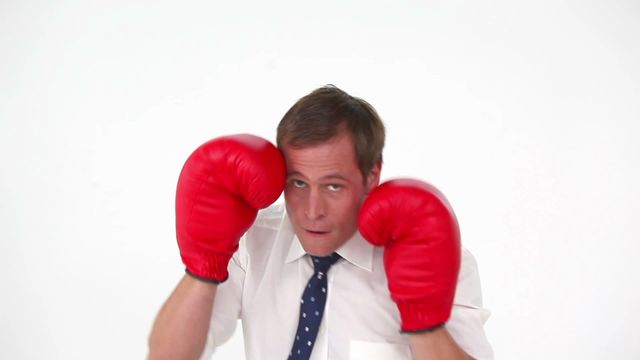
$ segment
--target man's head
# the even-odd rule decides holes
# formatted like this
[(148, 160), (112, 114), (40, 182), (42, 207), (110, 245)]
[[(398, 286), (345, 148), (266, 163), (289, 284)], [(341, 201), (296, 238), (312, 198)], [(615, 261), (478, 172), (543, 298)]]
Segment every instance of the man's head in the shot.
[(284, 155), (287, 167), (287, 181), (285, 189), (285, 203), (296, 233), (306, 251), (312, 255), (325, 256), (336, 250), (350, 238), (357, 229), (357, 216), (359, 208), (367, 193), (377, 185), (379, 181), (385, 133), (383, 124), (373, 107), (363, 100), (353, 97), (334, 86), (325, 86), (300, 99), (285, 115), (278, 126), (277, 143)]

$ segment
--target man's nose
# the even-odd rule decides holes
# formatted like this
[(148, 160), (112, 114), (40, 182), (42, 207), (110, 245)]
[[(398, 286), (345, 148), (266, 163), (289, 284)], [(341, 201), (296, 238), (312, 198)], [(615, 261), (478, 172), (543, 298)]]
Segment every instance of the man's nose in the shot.
[(305, 214), (307, 218), (311, 220), (315, 220), (321, 218), (326, 215), (325, 210), (324, 200), (323, 200), (321, 195), (318, 190), (312, 189), (309, 193), (307, 201), (307, 205), (305, 209)]

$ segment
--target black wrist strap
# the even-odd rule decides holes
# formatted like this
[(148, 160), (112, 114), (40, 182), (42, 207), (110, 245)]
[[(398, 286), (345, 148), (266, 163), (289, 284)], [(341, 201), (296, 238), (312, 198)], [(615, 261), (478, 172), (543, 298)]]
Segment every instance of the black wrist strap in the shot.
[(224, 279), (220, 281), (219, 280), (201, 277), (192, 273), (186, 268), (185, 269), (185, 273), (191, 276), (191, 277), (200, 281), (206, 282), (208, 283), (219, 284), (227, 280), (227, 278)]
[(410, 330), (407, 331), (403, 330), (399, 331), (402, 333), (413, 334), (425, 333), (432, 332), (440, 328), (444, 327), (445, 323), (443, 323), (430, 327), (424, 329)]

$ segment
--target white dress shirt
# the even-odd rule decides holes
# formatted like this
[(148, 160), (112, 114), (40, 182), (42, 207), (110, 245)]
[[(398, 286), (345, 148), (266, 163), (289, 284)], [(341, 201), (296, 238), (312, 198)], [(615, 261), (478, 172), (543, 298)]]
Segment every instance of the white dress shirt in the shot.
[[(254, 224), (241, 240), (239, 248), (229, 265), (229, 279), (220, 285), (217, 289), (206, 347), (201, 359), (210, 359), (216, 347), (227, 341), (235, 330), (238, 317), (242, 320), (246, 359), (252, 360), (274, 359), (283, 360), (289, 355), (297, 327), (301, 295), (313, 271), (310, 256), (306, 254), (294, 232), (283, 205), (276, 205), (260, 212)], [(412, 358), (408, 335), (400, 332), (400, 317), (396, 306), (390, 297), (383, 262), (383, 248), (372, 246), (357, 233), (336, 251), (342, 258), (328, 271), (328, 294), (323, 318), (310, 360), (385, 359), (401, 360)], [(490, 312), (482, 307), (481, 291), (475, 259), (467, 250), (463, 250), (460, 272), (451, 317), (445, 326), (458, 345), (468, 354), (477, 359), (493, 359), (493, 351), (484, 334), (483, 326)]]

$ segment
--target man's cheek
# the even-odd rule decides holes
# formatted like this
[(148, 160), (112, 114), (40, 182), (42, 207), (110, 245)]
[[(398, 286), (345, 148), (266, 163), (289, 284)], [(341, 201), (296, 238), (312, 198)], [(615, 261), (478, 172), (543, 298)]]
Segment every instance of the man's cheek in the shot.
[(287, 191), (285, 187), (284, 195), (286, 208), (288, 212), (295, 212), (300, 206), (300, 198), (299, 194), (298, 193), (297, 195), (295, 190), (291, 190)]

